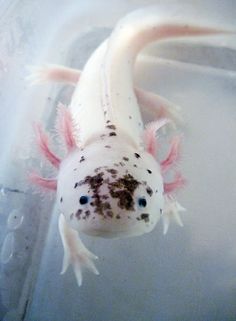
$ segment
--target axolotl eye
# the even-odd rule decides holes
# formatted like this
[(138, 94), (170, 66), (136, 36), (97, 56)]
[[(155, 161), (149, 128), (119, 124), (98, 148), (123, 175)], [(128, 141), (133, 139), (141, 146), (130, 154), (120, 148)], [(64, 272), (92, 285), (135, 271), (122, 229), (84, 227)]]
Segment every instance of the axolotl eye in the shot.
[(140, 197), (138, 200), (138, 203), (139, 207), (144, 207), (142, 208), (146, 207), (147, 203), (146, 199), (144, 197)]
[(85, 195), (82, 195), (79, 200), (80, 204), (83, 205), (87, 204), (89, 201), (89, 196)]

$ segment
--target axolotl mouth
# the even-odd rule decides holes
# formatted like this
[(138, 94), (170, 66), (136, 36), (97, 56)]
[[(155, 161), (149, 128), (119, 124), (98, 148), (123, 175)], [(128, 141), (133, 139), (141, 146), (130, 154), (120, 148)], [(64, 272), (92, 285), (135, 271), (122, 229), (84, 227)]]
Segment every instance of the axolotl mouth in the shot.
[[(152, 177), (152, 169), (143, 167), (141, 157), (134, 154), (132, 155), (134, 162), (130, 161), (131, 157), (124, 156), (121, 161), (114, 163), (112, 159), (104, 157), (103, 166), (97, 167), (92, 161), (84, 167), (83, 176), (79, 175), (76, 167), (72, 170), (73, 166), (65, 166), (63, 171), (64, 175), (59, 177), (58, 182), (58, 200), (60, 209), (70, 226), (77, 230), (93, 236), (110, 237), (122, 237), (139, 235), (151, 231), (154, 227), (159, 219), (163, 206), (163, 193), (161, 177), (155, 174), (155, 181)], [(66, 173), (68, 168), (70, 168), (70, 173)]]

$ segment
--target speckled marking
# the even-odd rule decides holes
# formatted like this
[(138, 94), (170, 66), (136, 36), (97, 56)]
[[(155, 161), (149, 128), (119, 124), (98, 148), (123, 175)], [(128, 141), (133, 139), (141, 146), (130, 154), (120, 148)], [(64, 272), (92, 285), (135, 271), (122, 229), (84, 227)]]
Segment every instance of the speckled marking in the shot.
[(114, 132), (110, 132), (109, 135), (110, 136), (116, 136), (118, 135)]
[(80, 221), (83, 211), (82, 209), (78, 209), (75, 215), (77, 219), (79, 219)]
[(107, 172), (113, 174), (114, 175), (118, 173), (119, 172), (115, 169), (106, 169)]
[(142, 157), (137, 153), (134, 153), (134, 154), (137, 159)]
[(85, 159), (85, 157), (83, 156), (81, 156), (80, 163), (84, 161)]
[(107, 125), (106, 128), (114, 130), (116, 130), (116, 126), (112, 124), (111, 125)]
[(117, 179), (116, 181), (109, 184), (108, 186), (111, 196), (115, 198), (118, 198), (118, 205), (121, 209), (125, 209), (131, 211), (135, 210), (134, 209), (134, 203), (133, 196), (134, 192), (136, 189), (140, 184), (137, 180), (135, 180), (133, 176), (129, 174), (125, 174), (122, 178)]
[(153, 172), (149, 169), (147, 169), (147, 172), (150, 174)]
[(151, 187), (148, 186), (146, 189), (146, 191), (150, 197), (153, 195), (153, 189), (152, 191)]
[(137, 219), (138, 221), (143, 220), (147, 223), (147, 221), (148, 223), (150, 219), (149, 218), (149, 214), (147, 213), (142, 213), (139, 218), (138, 216)]

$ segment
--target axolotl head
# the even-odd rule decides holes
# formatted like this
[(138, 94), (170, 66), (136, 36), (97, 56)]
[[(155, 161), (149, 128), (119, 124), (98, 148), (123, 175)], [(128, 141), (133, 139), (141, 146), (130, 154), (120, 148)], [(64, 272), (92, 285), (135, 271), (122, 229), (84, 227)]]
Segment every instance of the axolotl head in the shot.
[(65, 159), (61, 165), (58, 178), (57, 193), (57, 200), (59, 209), (64, 215), (68, 224), (73, 228), (90, 235), (113, 238), (139, 235), (149, 232), (153, 229), (160, 218), (163, 208), (163, 183), (159, 165), (151, 155), (144, 151), (136, 153), (135, 149), (129, 146), (125, 147), (120, 144), (107, 145), (102, 142), (98, 142), (89, 145), (82, 150), (77, 150), (72, 153)]

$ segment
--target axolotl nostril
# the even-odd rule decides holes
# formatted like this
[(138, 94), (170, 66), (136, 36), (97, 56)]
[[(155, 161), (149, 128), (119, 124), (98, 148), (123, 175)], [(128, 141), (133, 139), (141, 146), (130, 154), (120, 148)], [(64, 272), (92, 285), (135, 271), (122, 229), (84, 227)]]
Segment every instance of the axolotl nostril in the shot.
[[(53, 81), (63, 81), (75, 85), (73, 97), (68, 107), (59, 105), (58, 125), (68, 150), (66, 157), (62, 160), (50, 150), (47, 136), (39, 124), (35, 127), (39, 146), (42, 153), (58, 170), (57, 179), (47, 179), (35, 174), (31, 174), (31, 180), (44, 188), (56, 190), (57, 196), (57, 205), (60, 212), (59, 227), (64, 249), (63, 274), (72, 263), (79, 286), (82, 282), (82, 266), (98, 274), (93, 261), (97, 257), (85, 248), (79, 237), (78, 231), (94, 236), (109, 238), (115, 238), (140, 235), (151, 231), (162, 216), (164, 224), (164, 233), (168, 228), (170, 219), (173, 218), (182, 226), (179, 212), (185, 210), (176, 200), (173, 195), (176, 190), (184, 185), (184, 179), (175, 167), (179, 158), (180, 138), (176, 136), (172, 139), (166, 159), (159, 162), (156, 158), (158, 150), (156, 142), (156, 132), (170, 121), (174, 122), (179, 120), (178, 112), (171, 103), (164, 98), (133, 86), (133, 69), (136, 58), (141, 49), (151, 42), (168, 38), (219, 34), (225, 32), (208, 26), (203, 27), (172, 19), (168, 21), (160, 19), (157, 12), (151, 8), (136, 11), (128, 15), (119, 22), (109, 37), (92, 54), (82, 71), (53, 65), (36, 68), (31, 77), (32, 82)], [(154, 121), (144, 127), (140, 107), (154, 114)], [(165, 175), (170, 169), (175, 172), (172, 181), (164, 182)]]

